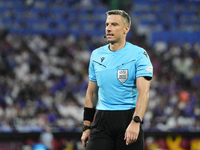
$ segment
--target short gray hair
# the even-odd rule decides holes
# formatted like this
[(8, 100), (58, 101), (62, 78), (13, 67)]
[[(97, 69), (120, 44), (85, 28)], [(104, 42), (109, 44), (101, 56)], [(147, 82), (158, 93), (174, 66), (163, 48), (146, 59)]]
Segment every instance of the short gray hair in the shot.
[(130, 27), (131, 25), (131, 17), (127, 14), (129, 13), (127, 13), (123, 10), (111, 10), (106, 12), (107, 16), (112, 15), (121, 15), (127, 22)]

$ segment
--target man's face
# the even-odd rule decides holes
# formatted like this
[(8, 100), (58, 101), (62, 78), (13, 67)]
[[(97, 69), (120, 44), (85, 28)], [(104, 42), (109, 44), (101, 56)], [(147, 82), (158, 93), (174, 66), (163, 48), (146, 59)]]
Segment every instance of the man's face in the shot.
[(105, 30), (106, 32), (106, 37), (108, 42), (113, 44), (118, 42), (122, 39), (125, 38), (126, 34), (125, 35), (126, 28), (125, 30), (125, 25), (122, 19), (123, 19), (121, 15), (110, 15), (106, 17), (108, 18), (107, 19), (105, 24), (106, 26)]

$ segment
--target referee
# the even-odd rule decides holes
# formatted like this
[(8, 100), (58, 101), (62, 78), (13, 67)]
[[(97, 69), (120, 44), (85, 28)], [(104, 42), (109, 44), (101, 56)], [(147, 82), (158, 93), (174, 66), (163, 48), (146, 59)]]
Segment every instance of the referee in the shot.
[[(124, 10), (111, 10), (106, 13), (107, 17), (105, 25), (106, 37), (108, 44), (93, 51), (91, 55), (89, 67), (89, 82), (86, 94), (84, 112), (83, 133), (81, 139), (83, 147), (87, 150), (144, 150), (144, 138), (142, 126), (142, 119), (145, 113), (145, 112), (149, 97), (149, 92), (150, 84), (153, 74), (153, 68), (147, 52), (142, 48), (125, 41), (131, 25), (131, 18)], [(94, 123), (91, 127), (91, 125), (97, 108), (97, 112)]]

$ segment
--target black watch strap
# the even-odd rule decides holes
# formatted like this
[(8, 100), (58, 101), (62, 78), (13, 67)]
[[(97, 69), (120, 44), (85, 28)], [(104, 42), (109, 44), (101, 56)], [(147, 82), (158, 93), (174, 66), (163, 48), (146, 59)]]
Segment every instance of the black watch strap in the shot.
[(82, 129), (83, 132), (88, 129), (92, 129), (90, 128), (92, 127), (84, 125), (83, 124)]
[(140, 118), (139, 116), (135, 116), (132, 120), (134, 120), (134, 122), (143, 124), (143, 122)]

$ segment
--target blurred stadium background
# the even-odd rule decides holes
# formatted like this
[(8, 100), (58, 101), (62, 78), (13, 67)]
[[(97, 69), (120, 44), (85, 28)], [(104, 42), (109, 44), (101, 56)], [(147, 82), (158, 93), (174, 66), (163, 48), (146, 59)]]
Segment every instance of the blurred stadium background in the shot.
[(140, 46), (146, 49), (152, 61), (154, 68), (154, 76), (151, 86), (149, 104), (144, 118), (145, 142), (145, 150), (200, 150), (200, 31), (200, 0), (126, 0), (122, 1), (118, 0), (1, 0), (0, 3), (0, 150), (28, 150), (47, 149), (40, 144), (45, 144), (45, 140), (49, 139), (51, 143), (49, 150), (82, 150), (80, 139), (85, 93), (88, 81), (88, 64), (91, 52), (96, 48), (106, 43), (104, 38), (105, 22), (106, 17), (105, 12), (110, 9), (124, 9), (132, 16), (132, 27), (127, 39), (127, 41)]

